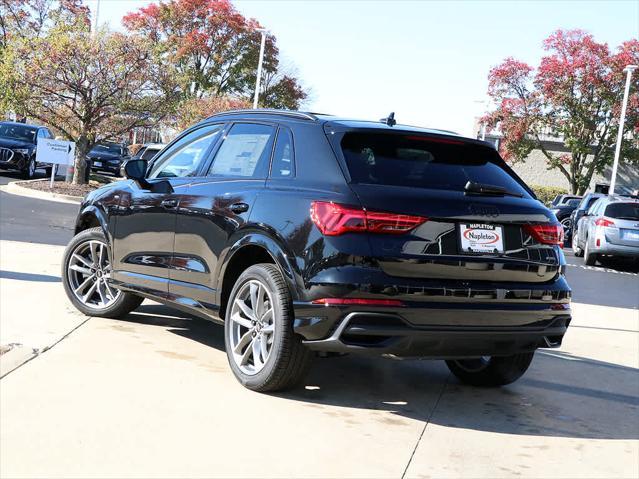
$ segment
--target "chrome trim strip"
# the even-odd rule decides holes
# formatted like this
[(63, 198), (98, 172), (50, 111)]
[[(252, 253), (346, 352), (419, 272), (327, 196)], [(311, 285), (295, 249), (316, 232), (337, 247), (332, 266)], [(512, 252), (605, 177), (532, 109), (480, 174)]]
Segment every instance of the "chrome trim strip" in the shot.
[(2, 147), (0, 147), (0, 161), (3, 162), (10, 162), (13, 158), (15, 156), (15, 152), (12, 150), (8, 148)]
[(314, 121), (318, 121), (318, 118), (314, 115), (305, 112), (270, 109), (236, 109), (238, 110), (233, 110), (217, 113), (207, 118), (210, 119), (230, 115), (254, 115), (265, 114), (285, 116)]

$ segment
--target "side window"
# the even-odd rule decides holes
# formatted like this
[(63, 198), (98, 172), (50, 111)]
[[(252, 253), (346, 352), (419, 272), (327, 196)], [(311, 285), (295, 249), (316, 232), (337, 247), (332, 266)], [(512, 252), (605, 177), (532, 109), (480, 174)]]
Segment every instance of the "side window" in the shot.
[(41, 138), (47, 138), (46, 134), (44, 129), (39, 129), (37, 132), (37, 141)]
[(595, 215), (597, 212), (599, 208), (602, 203), (599, 200), (598, 202), (598, 198), (595, 198), (593, 203), (591, 203), (590, 208), (589, 208), (587, 213), (590, 215)]
[(295, 166), (293, 140), (292, 132), (287, 127), (281, 127), (278, 132), (275, 149), (273, 156), (271, 170), (271, 178), (289, 178), (295, 176)]
[(232, 126), (220, 147), (208, 172), (208, 176), (265, 178), (267, 173), (269, 161), (273, 143), (274, 128), (268, 125), (244, 123), (237, 123)]
[(148, 176), (151, 179), (155, 178), (188, 177), (196, 176), (200, 166), (206, 158), (206, 153), (214, 142), (222, 129), (220, 125), (201, 128), (190, 133), (183, 137), (164, 152), (154, 163)]

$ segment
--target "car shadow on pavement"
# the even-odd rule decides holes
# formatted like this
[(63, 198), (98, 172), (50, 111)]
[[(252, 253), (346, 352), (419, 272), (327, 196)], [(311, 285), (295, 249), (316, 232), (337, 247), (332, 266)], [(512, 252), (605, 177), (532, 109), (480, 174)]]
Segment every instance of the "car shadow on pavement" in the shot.
[[(516, 383), (500, 388), (479, 388), (463, 385), (450, 374), (443, 361), (412, 360), (396, 361), (388, 359), (351, 356), (323, 358), (316, 358), (303, 385), (291, 391), (272, 395), (283, 399), (305, 402), (313, 407), (324, 408), (327, 414), (342, 416), (348, 421), (348, 414), (343, 408), (352, 408), (391, 412), (394, 416), (381, 418), (389, 427), (404, 425), (403, 417), (444, 426), (507, 434), (575, 438), (612, 439), (639, 439), (639, 371), (633, 368), (574, 355), (558, 350), (539, 350), (528, 372)], [(159, 326), (184, 338), (224, 351), (223, 327), (161, 305), (145, 304), (126, 317), (126, 321)]]
[(23, 281), (48, 282), (61, 282), (61, 278), (57, 276), (48, 275), (42, 274), (37, 274), (21, 272), (13, 271), (0, 270), (0, 278), (5, 279), (9, 279)]

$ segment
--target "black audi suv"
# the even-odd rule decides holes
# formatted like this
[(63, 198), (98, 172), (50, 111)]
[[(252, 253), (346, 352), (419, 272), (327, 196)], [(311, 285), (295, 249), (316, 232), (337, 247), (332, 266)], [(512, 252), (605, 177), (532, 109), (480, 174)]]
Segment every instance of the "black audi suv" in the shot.
[(149, 163), (132, 159), (122, 167), (128, 180), (113, 183), (89, 194), (82, 203), (74, 236), (63, 257), (64, 288), (73, 304), (87, 316), (122, 317), (148, 298), (223, 324), (228, 362), (237, 379), (251, 390), (270, 391), (291, 387), (301, 381), (314, 351), (444, 359), (459, 380), (481, 386), (500, 386), (516, 380), (528, 369), (536, 349), (559, 347), (569, 324), (571, 292), (564, 275), (563, 230), (555, 218), (489, 144), (442, 131), (395, 125), (392, 121), (366, 122), (292, 111), (252, 110), (216, 114), (182, 133)]
[(37, 168), (44, 168), (47, 175), (51, 174), (52, 165), (36, 161), (36, 155), (37, 143), (39, 139), (50, 139), (54, 137), (46, 127), (35, 125), (30, 125), (18, 122), (0, 121), (0, 169), (12, 169), (19, 170), (24, 179), (29, 179), (33, 177)]
[(92, 171), (101, 171), (110, 173), (116, 176), (119, 176), (121, 169), (122, 163), (126, 161), (129, 157), (127, 148), (121, 144), (113, 142), (102, 142), (93, 146), (87, 156), (90, 163), (90, 167)]

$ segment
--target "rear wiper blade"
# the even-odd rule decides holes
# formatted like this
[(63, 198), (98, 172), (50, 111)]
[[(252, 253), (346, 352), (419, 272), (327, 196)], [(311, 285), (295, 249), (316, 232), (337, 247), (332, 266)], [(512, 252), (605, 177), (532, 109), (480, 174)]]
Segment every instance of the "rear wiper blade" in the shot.
[(463, 189), (467, 193), (485, 195), (495, 195), (512, 196), (516, 197), (523, 198), (523, 195), (519, 193), (509, 191), (502, 187), (494, 185), (489, 185), (476, 182), (468, 181)]

